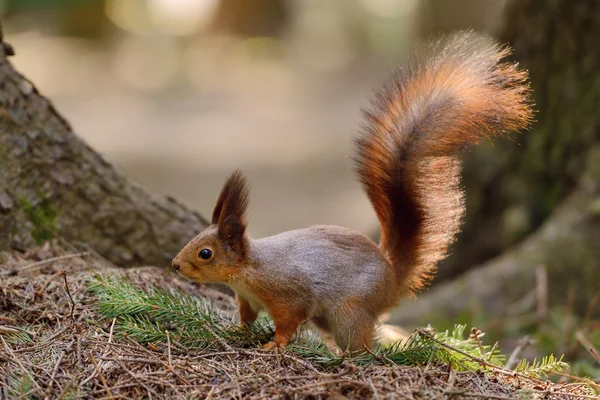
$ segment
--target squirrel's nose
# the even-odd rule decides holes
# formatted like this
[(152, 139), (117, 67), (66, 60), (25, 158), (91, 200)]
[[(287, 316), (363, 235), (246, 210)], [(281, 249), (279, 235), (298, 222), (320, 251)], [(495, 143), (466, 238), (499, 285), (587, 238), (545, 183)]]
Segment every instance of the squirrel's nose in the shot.
[(177, 258), (174, 258), (172, 261), (172, 265), (175, 270), (179, 270), (180, 266), (180, 264)]

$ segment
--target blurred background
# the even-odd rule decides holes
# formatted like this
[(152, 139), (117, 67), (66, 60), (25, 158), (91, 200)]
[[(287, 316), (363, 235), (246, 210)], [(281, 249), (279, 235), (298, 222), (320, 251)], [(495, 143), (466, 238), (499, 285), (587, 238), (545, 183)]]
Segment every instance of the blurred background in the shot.
[(441, 31), (470, 28), (494, 34), (501, 26), (504, 1), (455, 0), (319, 0), (293, 1), (271, 0), (116, 0), (0, 0), (0, 7), (6, 39), (17, 51), (12, 63), (46, 95), (50, 98), (82, 138), (134, 180), (154, 192), (171, 195), (206, 216), (210, 214), (225, 176), (237, 167), (248, 173), (252, 186), (249, 229), (253, 235), (261, 236), (318, 223), (341, 224), (375, 235), (378, 228), (373, 211), (352, 172), (352, 138), (359, 130), (362, 108), (368, 106), (372, 92), (413, 47)]
[[(316, 224), (337, 224), (354, 228), (375, 237), (379, 234), (376, 218), (352, 171), (353, 138), (360, 130), (362, 109), (368, 106), (373, 92), (411, 50), (439, 34), (459, 29), (474, 29), (513, 45), (516, 59), (530, 72), (537, 112), (534, 128), (525, 135), (478, 146), (464, 155), (467, 214), (463, 232), (435, 282), (447, 282), (420, 297), (420, 309), (412, 301), (401, 305), (392, 323), (433, 324), (440, 329), (462, 322), (492, 331), (489, 339), (501, 338), (503, 348), (512, 349), (524, 334), (532, 334), (540, 344), (533, 356), (554, 352), (582, 362), (575, 372), (598, 377), (600, 360), (590, 355), (577, 338), (584, 334), (600, 348), (599, 294), (600, 192), (600, 4), (597, 0), (512, 0), (0, 0), (0, 13), (6, 41), (17, 51), (10, 61), (52, 101), (77, 134), (133, 180), (153, 192), (173, 196), (208, 218), (225, 177), (236, 167), (245, 170), (252, 184), (249, 225), (251, 235), (262, 236)], [(482, 272), (480, 281), (461, 281), (462, 273), (503, 253)], [(523, 271), (521, 282), (505, 271)], [(425, 312), (421, 310), (430, 299), (433, 306)]]

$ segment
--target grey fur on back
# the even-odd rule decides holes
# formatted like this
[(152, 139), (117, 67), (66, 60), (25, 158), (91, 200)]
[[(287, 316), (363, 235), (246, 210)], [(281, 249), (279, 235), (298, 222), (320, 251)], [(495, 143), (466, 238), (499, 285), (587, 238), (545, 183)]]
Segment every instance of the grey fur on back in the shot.
[[(326, 320), (330, 328), (337, 324), (339, 308), (350, 301), (358, 314), (378, 315), (397, 301), (393, 268), (372, 240), (360, 232), (338, 226), (316, 225), (308, 228), (285, 232), (277, 235), (250, 241), (249, 255), (254, 264), (248, 268), (247, 274), (258, 274), (266, 286), (287, 288), (289, 296), (295, 296), (296, 300), (311, 306), (310, 317)], [(244, 287), (243, 282), (233, 282), (229, 285), (241, 296), (250, 302), (253, 308), (263, 308), (259, 301), (253, 298)]]

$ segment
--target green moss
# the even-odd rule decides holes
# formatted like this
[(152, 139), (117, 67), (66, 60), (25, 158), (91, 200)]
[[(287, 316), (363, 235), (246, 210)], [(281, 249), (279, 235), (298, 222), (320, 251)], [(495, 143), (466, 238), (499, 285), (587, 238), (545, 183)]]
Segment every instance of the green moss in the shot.
[(21, 204), (24, 210), (27, 214), (34, 227), (34, 228), (31, 234), (36, 243), (40, 244), (46, 241), (53, 239), (57, 232), (56, 221), (56, 212), (53, 208), (48, 200), (43, 200), (40, 204), (34, 205), (26, 199), (21, 199)]

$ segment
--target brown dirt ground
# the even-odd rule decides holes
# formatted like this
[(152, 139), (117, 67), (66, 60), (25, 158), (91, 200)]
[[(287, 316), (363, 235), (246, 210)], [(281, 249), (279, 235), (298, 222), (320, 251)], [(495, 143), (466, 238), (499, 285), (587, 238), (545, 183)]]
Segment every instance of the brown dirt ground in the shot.
[[(94, 309), (95, 298), (85, 290), (85, 280), (94, 274), (91, 269), (125, 275), (141, 287), (152, 285), (179, 290), (213, 298), (217, 307), (234, 313), (233, 303), (228, 296), (209, 288), (202, 288), (175, 275), (154, 267), (142, 267), (125, 270), (117, 268), (93, 253), (83, 254), (64, 245), (53, 244), (40, 247), (22, 254), (0, 253), (0, 399), (19, 398), (41, 399), (46, 398), (149, 398), (153, 399), (208, 398), (294, 399), (299, 398), (331, 399), (358, 398), (393, 399), (509, 399), (521, 397), (547, 399), (592, 398), (576, 383), (553, 384), (549, 382), (530, 381), (491, 372), (459, 372), (444, 365), (419, 368), (394, 365), (357, 366), (348, 358), (337, 372), (325, 373), (309, 362), (286, 352), (276, 353), (261, 350), (224, 348), (220, 351), (195, 350), (159, 343), (147, 346), (113, 333), (112, 320), (101, 320)], [(24, 343), (14, 339), (15, 333), (32, 337), (31, 343)], [(19, 381), (22, 385), (21, 390), (14, 390)]]

